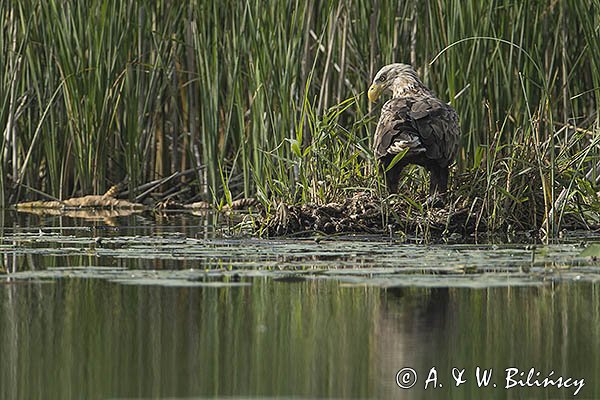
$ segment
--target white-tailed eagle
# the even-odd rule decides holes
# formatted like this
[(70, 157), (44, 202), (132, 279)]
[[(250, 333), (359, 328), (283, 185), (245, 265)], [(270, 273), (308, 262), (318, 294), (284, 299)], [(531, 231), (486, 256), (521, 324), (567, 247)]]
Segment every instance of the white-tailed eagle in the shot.
[[(374, 138), (374, 153), (384, 170), (387, 187), (391, 194), (397, 191), (400, 172), (407, 164), (416, 164), (425, 167), (430, 173), (430, 195), (444, 194), (447, 190), (449, 165), (453, 162), (457, 152), (460, 132), (458, 117), (454, 109), (440, 99), (420, 81), (411, 65), (403, 64), (390, 64), (382, 68), (376, 75), (367, 95), (371, 101), (376, 101), (382, 92), (390, 92), (393, 97), (383, 105)], [(405, 154), (394, 166), (388, 168), (398, 153)]]

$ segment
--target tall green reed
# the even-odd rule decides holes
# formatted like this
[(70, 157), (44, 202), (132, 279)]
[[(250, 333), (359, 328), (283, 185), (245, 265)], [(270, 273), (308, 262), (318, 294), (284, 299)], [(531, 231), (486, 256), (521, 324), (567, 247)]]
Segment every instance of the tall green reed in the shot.
[[(600, 93), (598, 14), (599, 0), (547, 2), (408, 1), (289, 1), (265, 5), (258, 1), (193, 1), (180, 6), (169, 2), (63, 1), (0, 2), (2, 19), (0, 100), (2, 201), (12, 202), (42, 194), (58, 198), (103, 191), (126, 178), (132, 190), (140, 184), (192, 168), (196, 178), (185, 181), (195, 196), (218, 202), (226, 195), (258, 197), (265, 205), (276, 199), (294, 202), (327, 201), (346, 195), (342, 186), (372, 188), (370, 141), (379, 109), (361, 95), (380, 66), (390, 62), (412, 62), (425, 82), (459, 111), (463, 134), (457, 163), (455, 193), (477, 205), (489, 228), (541, 226), (549, 235), (555, 234), (569, 212), (595, 218), (591, 210), (598, 206), (599, 149), (598, 144), (598, 97)], [(408, 192), (422, 188), (424, 173), (416, 168), (405, 182)]]

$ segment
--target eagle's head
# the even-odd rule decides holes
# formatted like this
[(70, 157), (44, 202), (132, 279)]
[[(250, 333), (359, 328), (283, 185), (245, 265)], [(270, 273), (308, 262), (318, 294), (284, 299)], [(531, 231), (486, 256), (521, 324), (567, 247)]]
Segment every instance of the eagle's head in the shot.
[(376, 75), (368, 91), (368, 98), (373, 102), (375, 102), (383, 92), (391, 92), (394, 97), (402, 96), (405, 92), (424, 87), (422, 83), (417, 76), (416, 72), (410, 65), (398, 63), (394, 63), (385, 66), (380, 69)]

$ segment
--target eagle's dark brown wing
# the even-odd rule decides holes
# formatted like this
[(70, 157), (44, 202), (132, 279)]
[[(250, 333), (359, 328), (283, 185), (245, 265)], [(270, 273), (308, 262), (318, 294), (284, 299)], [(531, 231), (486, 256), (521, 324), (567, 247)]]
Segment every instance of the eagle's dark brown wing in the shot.
[(375, 156), (379, 159), (387, 158), (408, 149), (406, 156), (424, 155), (428, 160), (437, 162), (440, 167), (446, 167), (454, 158), (457, 152), (459, 137), (459, 128), (457, 115), (453, 108), (434, 97), (414, 95), (405, 97), (393, 98), (384, 104), (374, 138), (374, 148)]

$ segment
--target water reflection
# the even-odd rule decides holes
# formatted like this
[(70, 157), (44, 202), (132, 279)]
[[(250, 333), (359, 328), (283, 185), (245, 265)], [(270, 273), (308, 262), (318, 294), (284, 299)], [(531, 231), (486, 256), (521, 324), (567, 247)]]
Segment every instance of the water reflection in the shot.
[(96, 236), (117, 235), (145, 235), (152, 234), (156, 235), (174, 233), (190, 237), (211, 238), (218, 234), (226, 233), (232, 230), (235, 224), (245, 217), (243, 214), (238, 215), (219, 213), (208, 210), (193, 213), (188, 211), (164, 212), (156, 212), (147, 210), (141, 213), (137, 211), (101, 209), (95, 210), (34, 210), (27, 212), (18, 212), (14, 210), (0, 210), (0, 236), (7, 234), (21, 232), (35, 232), (39, 230), (68, 234), (92, 234)]
[[(600, 320), (599, 285), (562, 284), (555, 286), (477, 290), (457, 289), (438, 289), (429, 291), (420, 289), (399, 289), (382, 295), (382, 303), (377, 334), (378, 344), (376, 353), (380, 354), (378, 376), (388, 376), (380, 381), (378, 397), (391, 398), (435, 398), (456, 399), (479, 398), (493, 399), (548, 398), (572, 398), (576, 387), (562, 390), (549, 388), (514, 387), (506, 390), (506, 369), (512, 367), (524, 372), (524, 376), (514, 376), (525, 381), (530, 368), (535, 368), (534, 379), (541, 381), (553, 371), (552, 378), (565, 377), (584, 378), (585, 384), (577, 396), (581, 398), (600, 398), (599, 376)], [(417, 371), (419, 380), (412, 391), (401, 391), (389, 376), (389, 371), (398, 370), (409, 365)], [(492, 378), (487, 386), (479, 387), (475, 376), (477, 367), (492, 371)], [(463, 379), (467, 381), (456, 388), (452, 369), (464, 370)], [(438, 380), (431, 379), (428, 390), (424, 390), (426, 380), (435, 376), (430, 374), (434, 366)], [(434, 389), (433, 383), (444, 385)]]
[[(479, 389), (471, 378), (476, 365), (496, 371), (512, 366), (586, 378), (586, 384), (578, 398), (600, 398), (599, 374), (600, 320), (598, 285), (585, 284), (535, 288), (473, 290), (465, 289), (387, 289), (347, 287), (333, 281), (308, 280), (293, 283), (253, 278), (252, 286), (235, 288), (173, 288), (120, 285), (99, 280), (63, 279), (47, 283), (14, 283), (0, 286), (2, 309), (0, 316), (0, 398), (22, 399), (132, 398), (237, 396), (252, 397), (425, 398), (572, 398), (572, 390), (505, 389), (499, 388)], [(416, 388), (404, 392), (395, 385), (395, 372), (408, 365), (420, 373)], [(435, 365), (442, 388), (422, 390), (426, 372)], [(468, 382), (457, 388), (451, 387), (451, 367), (465, 368)]]

